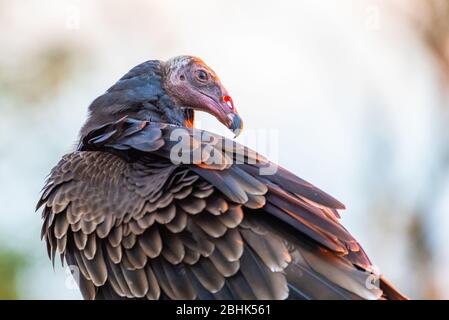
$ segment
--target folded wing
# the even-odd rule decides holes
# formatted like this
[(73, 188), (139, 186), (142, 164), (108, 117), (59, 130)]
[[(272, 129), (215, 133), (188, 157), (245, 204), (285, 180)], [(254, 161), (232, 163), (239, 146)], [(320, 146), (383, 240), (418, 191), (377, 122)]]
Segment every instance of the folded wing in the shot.
[[(85, 298), (210, 299), (351, 299), (403, 298), (399, 293), (372, 270), (371, 263), (358, 243), (339, 222), (337, 209), (345, 208), (342, 204), (314, 186), (236, 142), (204, 131), (125, 118), (93, 130), (85, 137), (76, 152), (66, 155), (51, 173), (38, 206), (44, 205), (42, 235), (46, 240), (50, 257), (54, 260), (57, 253), (78, 270), (78, 282)], [(272, 174), (263, 174), (268, 167)]]

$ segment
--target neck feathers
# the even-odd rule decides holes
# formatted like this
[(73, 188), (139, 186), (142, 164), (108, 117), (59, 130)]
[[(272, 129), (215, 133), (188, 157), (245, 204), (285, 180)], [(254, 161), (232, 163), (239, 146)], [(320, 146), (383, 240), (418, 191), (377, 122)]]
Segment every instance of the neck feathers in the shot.
[(175, 105), (174, 101), (169, 96), (163, 88), (163, 73), (161, 61), (155, 60), (150, 60), (139, 65), (133, 68), (103, 94), (94, 100), (89, 107), (89, 115), (87, 120), (80, 132), (80, 138), (84, 137), (87, 133), (97, 127), (117, 120), (125, 116), (142, 120), (148, 120), (154, 122), (160, 122), (189, 127), (193, 126), (194, 115), (193, 110)]

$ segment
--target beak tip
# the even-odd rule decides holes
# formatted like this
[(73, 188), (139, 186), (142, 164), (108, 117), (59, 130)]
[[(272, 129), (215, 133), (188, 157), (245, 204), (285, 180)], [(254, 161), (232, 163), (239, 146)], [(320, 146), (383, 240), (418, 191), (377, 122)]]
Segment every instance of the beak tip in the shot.
[(230, 123), (228, 127), (234, 134), (235, 135), (234, 138), (236, 138), (240, 135), (243, 130), (243, 122), (239, 115), (234, 113), (228, 116)]

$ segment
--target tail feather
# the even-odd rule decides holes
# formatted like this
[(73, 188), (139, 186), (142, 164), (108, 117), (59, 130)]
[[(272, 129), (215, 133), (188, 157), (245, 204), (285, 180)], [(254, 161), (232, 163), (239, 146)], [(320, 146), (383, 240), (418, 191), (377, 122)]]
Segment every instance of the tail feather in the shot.
[(390, 282), (385, 279), (386, 278), (381, 277), (380, 282), (380, 287), (383, 292), (383, 294), (382, 298), (389, 300), (408, 300), (408, 298), (400, 293)]

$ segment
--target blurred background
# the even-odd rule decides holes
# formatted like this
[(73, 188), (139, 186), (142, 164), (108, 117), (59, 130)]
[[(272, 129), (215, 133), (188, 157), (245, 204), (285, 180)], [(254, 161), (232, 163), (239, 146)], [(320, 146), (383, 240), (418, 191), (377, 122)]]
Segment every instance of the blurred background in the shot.
[[(411, 298), (438, 299), (449, 298), (449, 278), (446, 274), (449, 255), (449, 0), (391, 0), (199, 1), (130, 1), (0, 0), (0, 299), (79, 299), (80, 295), (64, 268), (57, 264), (53, 270), (47, 256), (45, 246), (40, 240), (40, 214), (33, 212), (45, 177), (63, 154), (71, 151), (90, 102), (104, 91), (133, 66), (149, 59), (166, 59), (181, 54), (197, 55), (213, 67), (231, 93), (247, 129), (238, 139), (266, 154), (272, 159), (335, 196), (348, 207), (342, 214), (343, 222), (364, 247), (374, 263), (388, 279)], [(209, 115), (200, 115), (197, 126), (221, 133), (225, 130)]]

